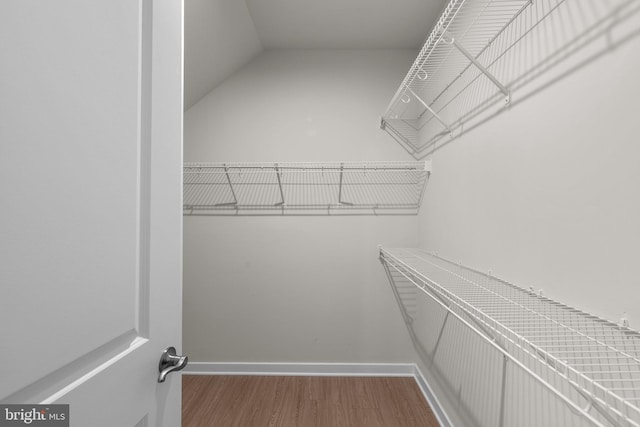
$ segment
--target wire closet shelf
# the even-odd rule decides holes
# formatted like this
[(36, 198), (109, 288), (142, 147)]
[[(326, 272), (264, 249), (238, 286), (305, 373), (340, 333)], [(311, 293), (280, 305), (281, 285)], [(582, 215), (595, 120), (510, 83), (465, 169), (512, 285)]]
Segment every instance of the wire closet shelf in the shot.
[(495, 42), (508, 26), (531, 4), (532, 0), (451, 0), (447, 5), (381, 119), (381, 127), (396, 139), (408, 151), (417, 158), (428, 148), (460, 126), (477, 110), (491, 103), (509, 103), (511, 94), (503, 75), (496, 74), (496, 63), (511, 46)]
[(407, 280), (480, 336), (510, 361), (526, 372), (530, 379), (539, 383), (563, 402), (572, 412), (583, 418), (585, 425), (608, 426), (640, 426), (640, 333), (625, 326), (616, 324), (547, 298), (531, 289), (526, 289), (419, 249), (380, 249), (380, 258), (391, 281), (396, 277)]
[(417, 214), (430, 172), (430, 162), (329, 162), (305, 163), (184, 163), (184, 194), (183, 211), (185, 215), (363, 215)]

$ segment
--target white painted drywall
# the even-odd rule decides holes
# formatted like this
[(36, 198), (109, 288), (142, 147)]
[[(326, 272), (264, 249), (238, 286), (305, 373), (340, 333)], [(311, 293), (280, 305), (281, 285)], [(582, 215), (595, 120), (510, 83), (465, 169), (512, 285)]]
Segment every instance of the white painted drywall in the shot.
[[(417, 216), (359, 217), (184, 217), (184, 347), (191, 360), (205, 362), (405, 362), (413, 359), (413, 351), (383, 269), (377, 258), (377, 245), (417, 246)], [(401, 50), (369, 50), (359, 51), (292, 50), (266, 52), (214, 90), (185, 114), (185, 161), (325, 161), (348, 160), (408, 160), (408, 155), (379, 129), (379, 114), (395, 91), (417, 52)]]
[[(436, 151), (433, 157), (433, 171), (420, 216), (419, 246), (448, 258), (493, 274), (521, 286), (544, 290), (547, 296), (617, 323), (625, 311), (633, 329), (640, 329), (640, 283), (636, 268), (640, 253), (640, 84), (637, 71), (640, 66), (640, 18), (637, 14), (625, 24), (630, 38), (613, 48), (609, 45), (619, 31), (615, 30), (598, 38), (596, 44), (563, 64), (562, 69), (571, 71), (563, 77), (553, 81), (544, 76), (536, 85), (541, 88), (520, 103), (516, 92), (513, 107)], [(416, 328), (428, 356), (417, 361), (457, 425), (495, 425), (499, 405), (486, 399), (500, 393), (500, 368), (494, 365), (502, 357), (477, 344), (450, 320), (440, 339), (444, 313), (425, 299)], [(548, 397), (543, 397), (531, 379), (510, 371), (507, 377), (509, 382), (519, 381), (517, 392), (508, 394), (504, 425), (585, 425)], [(464, 354), (459, 364), (453, 364), (446, 354)], [(476, 388), (478, 383), (486, 385), (481, 391)], [(429, 362), (435, 351), (436, 363)]]
[(262, 51), (262, 45), (245, 2), (234, 0), (185, 0), (184, 5), (184, 108), (188, 109), (219, 84), (247, 63)]
[(325, 0), (321, 1), (305, 0), (246, 0), (247, 5), (265, 49), (311, 48), (334, 49), (376, 49), (387, 48), (418, 49), (439, 17), (447, 2), (446, 0), (393, 0)]
[(434, 172), (425, 196), (425, 208), (421, 212), (420, 246), (484, 271), (491, 270), (497, 276), (524, 287), (542, 288), (546, 296), (617, 322), (626, 311), (633, 328), (640, 329), (640, 279), (635, 268), (640, 255), (640, 89), (637, 70), (640, 66), (640, 36), (607, 53), (502, 114), (437, 151), (433, 157)]

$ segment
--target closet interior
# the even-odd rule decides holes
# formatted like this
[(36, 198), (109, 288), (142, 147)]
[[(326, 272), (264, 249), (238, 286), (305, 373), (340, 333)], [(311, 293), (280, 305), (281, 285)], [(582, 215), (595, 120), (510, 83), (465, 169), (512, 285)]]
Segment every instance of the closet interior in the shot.
[[(412, 352), (419, 382), (441, 425), (500, 426), (640, 426), (640, 334), (625, 312), (632, 303), (619, 300), (602, 311), (594, 302), (601, 293), (586, 291), (582, 299), (576, 289), (581, 289), (580, 278), (571, 278), (583, 261), (571, 255), (565, 270), (552, 247), (549, 254), (535, 254), (556, 237), (537, 224), (570, 229), (576, 224), (561, 223), (584, 208), (589, 215), (595, 201), (569, 206), (567, 201), (582, 195), (578, 178), (567, 177), (566, 191), (550, 201), (558, 219), (541, 219), (547, 210), (531, 207), (538, 200), (545, 200), (545, 189), (554, 187), (543, 179), (564, 180), (563, 169), (585, 180), (591, 175), (576, 165), (554, 164), (553, 153), (569, 163), (571, 150), (605, 150), (604, 145), (638, 137), (632, 131), (637, 126), (625, 119), (628, 128), (615, 128), (613, 141), (572, 142), (569, 149), (561, 148), (564, 136), (584, 121), (600, 118), (598, 99), (585, 92), (583, 100), (569, 97), (590, 86), (617, 84), (602, 75), (603, 82), (581, 74), (597, 63), (606, 70), (608, 56), (617, 55), (618, 72), (639, 64), (638, 47), (640, 5), (634, 0), (592, 2), (578, 0), (449, 0), (376, 124), (385, 141), (376, 136), (370, 152), (379, 160), (291, 161), (294, 154), (304, 153), (296, 144), (283, 162), (195, 162), (184, 163), (184, 209), (187, 236), (194, 236), (186, 256), (200, 256), (208, 244), (199, 234), (213, 221), (224, 221), (215, 228), (236, 258), (228, 262), (241, 270), (235, 281), (233, 267), (224, 267), (222, 287), (228, 302), (234, 298), (264, 297), (269, 290), (245, 288), (258, 273), (250, 271), (254, 263), (265, 267), (274, 279), (263, 279), (283, 296), (303, 294), (307, 286), (311, 295), (265, 308), (264, 317), (257, 311), (261, 304), (254, 300), (244, 312), (246, 318), (234, 317), (238, 329), (214, 327), (225, 343), (234, 332), (260, 341), (251, 329), (262, 320), (276, 329), (273, 338), (305, 362), (345, 358), (351, 363), (389, 361), (395, 364)], [(258, 91), (280, 72), (292, 77), (280, 67), (293, 66), (331, 76), (333, 69), (321, 70), (323, 61), (343, 64), (343, 53), (276, 52), (213, 93), (223, 106), (236, 90), (266, 70), (268, 75), (252, 89)], [(289, 233), (282, 245), (285, 256), (292, 256), (277, 267), (259, 258), (259, 249), (245, 250), (231, 232), (248, 226), (254, 235), (264, 228), (266, 235), (257, 243), (266, 247), (277, 248), (271, 239)], [(313, 323), (327, 316), (327, 326), (339, 330), (341, 322), (361, 322), (360, 336), (345, 325), (346, 334), (334, 343), (345, 351), (334, 358), (320, 345), (330, 334)], [(356, 79), (361, 70), (382, 68), (385, 61), (361, 50), (344, 64), (335, 67)], [(362, 105), (351, 124), (326, 124), (327, 128), (344, 126), (347, 139), (357, 134), (350, 126), (371, 112), (370, 99), (354, 100), (346, 85), (334, 89), (345, 96), (346, 108)], [(630, 163), (620, 170), (629, 172), (618, 180), (627, 212), (640, 212), (637, 200), (629, 202), (630, 192), (622, 189), (640, 182)], [(195, 107), (193, 139), (205, 140), (204, 108), (222, 108), (208, 98)], [(185, 285), (203, 278), (205, 260), (187, 266)], [(204, 153), (241, 153), (236, 146), (218, 151), (195, 144), (188, 157), (191, 161)], [(572, 104), (559, 111), (575, 111), (578, 116), (557, 118), (549, 99), (560, 93), (557, 103)], [(297, 254), (295, 244), (326, 239), (327, 247)], [(523, 134), (536, 138), (555, 132), (559, 137), (544, 151)], [(273, 311), (298, 317), (311, 336), (289, 325)], [(287, 283), (305, 277), (294, 265), (319, 272), (308, 283)], [(221, 355), (222, 362), (252, 348), (249, 343), (238, 344), (235, 355), (230, 351)], [(545, 160), (556, 177), (539, 179), (522, 177), (533, 170), (536, 176), (545, 174)], [(383, 342), (405, 333), (406, 342), (394, 349)], [(501, 273), (467, 266), (478, 262), (500, 266)], [(522, 152), (501, 139), (522, 135)], [(638, 99), (619, 101), (626, 118)], [(265, 352), (265, 362), (276, 362), (284, 354), (275, 350)], [(502, 155), (524, 165), (522, 170), (502, 165)], [(215, 298), (215, 276), (200, 296)], [(611, 111), (602, 113), (604, 127), (621, 115)], [(291, 86), (303, 91), (312, 81), (303, 76)], [(361, 236), (369, 249), (356, 249), (351, 239)], [(504, 195), (494, 195), (486, 188), (497, 181)], [(330, 272), (321, 271), (321, 265), (332, 265), (336, 286), (330, 284)], [(603, 153), (605, 168), (615, 169), (616, 160)], [(619, 285), (623, 295), (639, 295), (627, 285)], [(558, 241), (558, 251), (571, 251), (572, 245)], [(565, 89), (573, 77), (579, 83), (578, 89)], [(528, 104), (540, 114), (525, 118)], [(619, 263), (607, 257), (602, 270)], [(599, 161), (585, 157), (585, 170)], [(523, 216), (504, 220), (503, 211)], [(613, 281), (624, 282), (633, 268)], [(340, 105), (325, 108), (339, 116)], [(591, 272), (599, 256), (590, 254)], [(311, 353), (298, 349), (295, 336)], [(324, 216), (355, 216), (362, 221)], [(572, 281), (572, 287), (562, 288), (557, 282)], [(351, 158), (368, 151), (346, 151)], [(477, 224), (487, 224), (487, 233), (477, 230)], [(249, 355), (239, 362), (260, 362)], [(532, 203), (518, 185), (533, 194)], [(626, 226), (637, 239), (637, 226)], [(308, 224), (292, 217), (310, 216)], [(338, 145), (330, 147), (332, 156), (341, 150)], [(625, 144), (627, 155), (638, 149)], [(607, 88), (594, 91), (607, 98)], [(441, 256), (433, 245), (445, 246)], [(209, 240), (216, 239), (213, 231), (206, 231)], [(625, 236), (621, 246), (632, 247)], [(474, 262), (452, 261), (455, 256)], [(314, 104), (302, 95), (295, 99)], [(451, 190), (468, 188), (462, 195)], [(633, 81), (628, 73), (619, 78)]]

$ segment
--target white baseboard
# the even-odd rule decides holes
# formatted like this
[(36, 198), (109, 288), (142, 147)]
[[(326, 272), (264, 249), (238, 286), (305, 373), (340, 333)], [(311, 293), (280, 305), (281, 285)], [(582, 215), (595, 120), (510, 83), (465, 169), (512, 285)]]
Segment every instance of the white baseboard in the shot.
[(190, 375), (285, 375), (292, 376), (296, 375), (303, 376), (384, 376), (413, 377), (442, 427), (452, 427), (451, 422), (419, 369), (415, 364), (388, 364), (326, 363), (255, 363), (239, 362), (235, 363), (219, 362), (189, 362), (183, 372)]
[(414, 365), (414, 377), (419, 387), (437, 419), (442, 427), (452, 427), (453, 425), (437, 398), (428, 384), (428, 383), (417, 365)]
[(201, 375), (210, 375), (214, 374), (229, 375), (291, 375), (316, 376), (414, 376), (415, 370), (415, 364), (362, 364), (340, 363), (250, 363), (190, 362), (184, 369), (184, 374)]

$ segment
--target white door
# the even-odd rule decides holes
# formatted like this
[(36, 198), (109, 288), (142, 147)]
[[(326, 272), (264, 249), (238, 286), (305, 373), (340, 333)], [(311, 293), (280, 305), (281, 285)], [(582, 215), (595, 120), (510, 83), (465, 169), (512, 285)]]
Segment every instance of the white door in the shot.
[(171, 374), (163, 384), (158, 383), (158, 362), (163, 348), (174, 346), (181, 350), (181, 254), (182, 71), (182, 0), (1, 0), (0, 5), (0, 404), (70, 404), (70, 426), (81, 427), (180, 426), (181, 374)]

